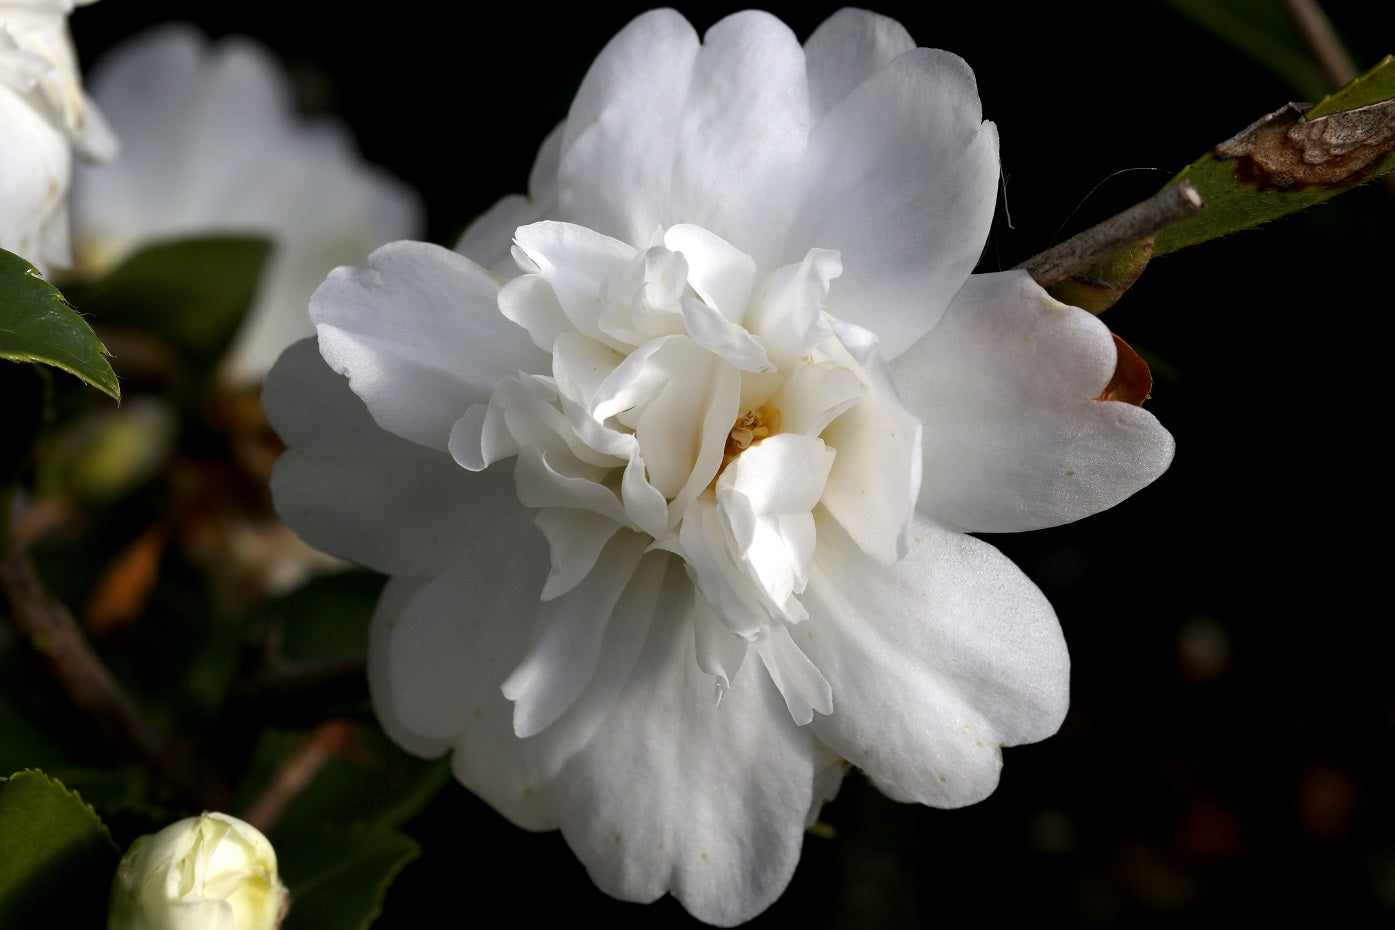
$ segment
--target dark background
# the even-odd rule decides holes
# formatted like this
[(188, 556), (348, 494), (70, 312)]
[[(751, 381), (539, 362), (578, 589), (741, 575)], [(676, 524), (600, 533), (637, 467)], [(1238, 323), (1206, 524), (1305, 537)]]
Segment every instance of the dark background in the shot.
[[(1286, 918), (1346, 927), (1395, 920), (1395, 824), (1391, 793), (1395, 693), (1389, 668), (1388, 519), (1385, 382), (1395, 198), (1374, 184), (1309, 213), (1160, 259), (1105, 320), (1155, 364), (1153, 410), (1178, 439), (1173, 468), (1134, 500), (1073, 527), (995, 539), (1047, 593), (1060, 615), (1074, 660), (1072, 709), (1060, 733), (1040, 745), (1010, 749), (998, 793), (969, 810), (943, 811), (894, 804), (853, 775), (824, 815), (836, 836), (807, 838), (802, 864), (785, 896), (752, 926), (912, 928), (1015, 919), (1087, 927), (1205, 926)], [(347, 6), (288, 2), (110, 2), (76, 11), (72, 26), (84, 63), (148, 24), (193, 13), (209, 34), (246, 33), (269, 43), (300, 77), (310, 107), (340, 113), (358, 136), (364, 154), (416, 187), (426, 199), (430, 238), (443, 242), (501, 195), (523, 189), (537, 143), (562, 116), (588, 62), (642, 4), (565, 6), (396, 4), (349, 15)], [(879, 6), (902, 20), (920, 43), (957, 51), (976, 69), (986, 117), (998, 123), (1011, 227), (1001, 213), (980, 270), (1010, 267), (1086, 219), (1100, 219), (1155, 191), (1180, 167), (1295, 95), (1281, 80), (1164, 6), (1140, 3)], [(390, 892), (378, 928), (415, 927), (426, 912), (441, 926), (567, 918), (618, 926), (682, 926), (692, 922), (671, 899), (647, 908), (612, 901), (596, 890), (557, 834), (531, 835), (514, 828), (454, 784), (407, 827), (425, 849)], [(1395, 49), (1394, 17), (1378, 3), (1327, 4), (1363, 69)], [(836, 5), (770, 6), (804, 38)], [(705, 4), (682, 9), (701, 31), (736, 6)]]

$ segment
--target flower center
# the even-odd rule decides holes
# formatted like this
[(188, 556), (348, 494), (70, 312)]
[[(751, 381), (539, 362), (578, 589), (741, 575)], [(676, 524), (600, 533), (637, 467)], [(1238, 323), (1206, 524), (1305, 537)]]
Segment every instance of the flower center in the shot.
[(778, 432), (781, 424), (781, 414), (779, 410), (767, 405), (763, 405), (757, 408), (749, 409), (738, 418), (729, 433), (724, 446), (723, 462), (718, 475), (739, 455), (754, 444)]

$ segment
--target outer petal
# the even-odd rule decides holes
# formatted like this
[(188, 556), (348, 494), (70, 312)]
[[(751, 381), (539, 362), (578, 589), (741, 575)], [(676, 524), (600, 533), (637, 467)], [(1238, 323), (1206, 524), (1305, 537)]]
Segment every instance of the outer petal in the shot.
[(542, 143), (529, 178), (528, 195), (513, 194), (503, 198), (471, 222), (454, 246), (455, 250), (495, 273), (507, 277), (517, 273), (517, 267), (512, 257), (512, 242), (515, 231), (519, 228), (558, 215), (558, 170), (563, 124), (559, 124)]
[(311, 298), (310, 315), (318, 330), (322, 355), (332, 368), (348, 377), (353, 391), (363, 399), (374, 419), (386, 430), (424, 446), (446, 450), (453, 425), (471, 405), (485, 403), (498, 378), (521, 371), (546, 371), (550, 358), (530, 342), (526, 332), (500, 315), (496, 304), (500, 280), (461, 255), (438, 246), (414, 242), (394, 242), (370, 254), (367, 268), (343, 267), (334, 270)]
[(996, 785), (1001, 762), (999, 747), (1042, 739), (1057, 729), (1068, 706), (1069, 659), (1056, 617), (1043, 596), (1019, 570), (988, 544), (917, 518), (908, 555), (890, 569), (864, 555), (832, 519), (821, 520), (815, 567), (803, 599), (811, 617), (793, 635), (832, 686), (834, 714), (813, 719), (814, 732), (834, 751), (865, 770), (892, 797), (945, 807), (970, 804), (988, 795)]
[(513, 735), (512, 706), (500, 693), (499, 684), (527, 650), (538, 587), (547, 562), (540, 535), (528, 524), (528, 512), (516, 507), (512, 517), (495, 524), (496, 534), (482, 536), (439, 577), (418, 585), (397, 580), (390, 584), (375, 615), (369, 659), (369, 675), (375, 707), (389, 732), (406, 748), (424, 755), (437, 755), (444, 746), (455, 746), (454, 768), (461, 780), (514, 822), (531, 830), (555, 827), (546, 781), (528, 778), (523, 743)]
[(805, 43), (811, 107), (815, 116), (820, 117), (854, 90), (859, 84), (903, 53), (916, 47), (916, 43), (900, 23), (888, 17), (864, 10), (845, 8), (835, 13), (822, 23)]
[(833, 316), (878, 333), (885, 357), (893, 359), (937, 321), (978, 260), (993, 216), (998, 175), (997, 136), (992, 124), (983, 122), (973, 74), (963, 60), (949, 52), (914, 48), (866, 80), (829, 111), (812, 130), (805, 160), (803, 197), (782, 252), (785, 261), (796, 261), (814, 247), (839, 250), (844, 273), (832, 282), (826, 308)]
[(665, 9), (638, 17), (605, 48), (584, 80), (567, 120), (560, 169), (560, 205), (564, 217), (630, 243), (643, 244), (655, 228), (690, 222), (707, 228), (766, 266), (771, 262), (790, 217), (809, 123), (807, 85), (802, 49), (789, 29), (769, 14), (747, 11), (724, 19), (708, 31), (700, 47), (691, 26), (674, 12)]
[(1109, 331), (1095, 316), (1052, 299), (1023, 271), (973, 276), (938, 327), (894, 362), (893, 370), (907, 403), (923, 423), (925, 459), (918, 508), (943, 524), (975, 532), (1017, 531), (1062, 524), (1111, 507), (1157, 478), (1171, 463), (1173, 437), (1145, 409), (1125, 403), (1096, 401), (1114, 372), (1116, 352)]
[(659, 616), (625, 692), (592, 742), (567, 765), (555, 784), (561, 826), (566, 839), (598, 885), (609, 894), (627, 900), (650, 901), (669, 891), (698, 919), (727, 927), (750, 919), (774, 901), (789, 880), (798, 859), (815, 779), (827, 766), (827, 756), (807, 728), (795, 728), (780, 697), (757, 663), (747, 662), (720, 704), (713, 700), (713, 679), (698, 668), (690, 626), (682, 616)]
[[(452, 766), (458, 780), (518, 825), (537, 831), (557, 827), (556, 779), (563, 766), (590, 742), (624, 688), (654, 617), (681, 616), (690, 600), (691, 586), (669, 584), (681, 576), (668, 553), (652, 553), (641, 562), (608, 620), (592, 679), (567, 711), (543, 732), (522, 740), (515, 733), (513, 703), (505, 699), (500, 686), (530, 651), (538, 608), (536, 593), (547, 565), (541, 537), (527, 522), (528, 513), (519, 507), (513, 517), (502, 520), (438, 578), (421, 587), (413, 599), (399, 598), (397, 615), (378, 618), (369, 666), (376, 707), (392, 722), (396, 732), (409, 734), (408, 748), (429, 755), (447, 741), (453, 748)], [(554, 614), (579, 592), (570, 592), (554, 602)]]
[(670, 195), (678, 125), (683, 113), (692, 67), (700, 45), (695, 31), (680, 14), (664, 8), (637, 17), (606, 45), (587, 73), (572, 104), (562, 136), (559, 175), (559, 206), (563, 217), (627, 242), (645, 243), (656, 226), (664, 226)]
[(810, 126), (807, 79), (803, 51), (790, 29), (768, 13), (745, 11), (722, 19), (707, 32), (694, 65), (682, 112), (673, 168), (672, 199), (665, 225), (681, 222), (694, 223), (714, 233), (756, 260), (758, 267), (773, 266), (791, 215)]
[(502, 510), (519, 510), (506, 469), (478, 475), (461, 469), (449, 456), (426, 449), (381, 430), (342, 377), (333, 373), (319, 356), (314, 340), (307, 339), (289, 348), (265, 381), (262, 399), (272, 426), (290, 447), (278, 462), (270, 485), (278, 513), (308, 544), (383, 572), (427, 575), (439, 571), (481, 525), (487, 526)]

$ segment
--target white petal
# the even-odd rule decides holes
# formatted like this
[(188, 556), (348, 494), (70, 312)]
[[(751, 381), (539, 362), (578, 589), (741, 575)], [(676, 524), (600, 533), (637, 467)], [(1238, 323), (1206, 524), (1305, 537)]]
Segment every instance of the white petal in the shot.
[(800, 355), (804, 349), (821, 341), (831, 334), (822, 312), (831, 282), (842, 273), (841, 258), (837, 252), (824, 249), (811, 249), (800, 264), (783, 266), (769, 275), (755, 295), (745, 321), (746, 327), (760, 336), (770, 352), (784, 364), (792, 357)]
[(731, 322), (715, 308), (700, 300), (689, 299), (682, 302), (684, 324), (693, 341), (719, 356), (735, 367), (744, 371), (759, 372), (769, 372), (775, 370), (763, 347), (745, 328)]
[(471, 222), (454, 246), (454, 250), (496, 273), (505, 276), (516, 273), (516, 266), (512, 259), (512, 241), (517, 229), (557, 214), (557, 174), (563, 126), (559, 124), (546, 138), (540, 148), (529, 179), (527, 196), (517, 194), (506, 196)]
[(270, 487), (279, 514), (308, 544), (382, 572), (426, 575), (436, 572), (465, 544), (476, 527), (488, 526), (504, 510), (518, 509), (507, 472), (472, 474), (458, 467), (448, 456), (422, 447), (381, 430), (342, 377), (329, 370), (309, 338), (288, 349), (266, 380), (261, 398), (272, 426), (290, 448), (279, 458)]
[(981, 800), (996, 787), (1001, 760), (998, 747), (1042, 739), (1057, 730), (1068, 705), (1069, 660), (1056, 616), (1042, 595), (1016, 567), (989, 545), (917, 517), (909, 554), (891, 568), (866, 557), (833, 520), (821, 519), (815, 567), (803, 598), (811, 617), (795, 632), (800, 646), (832, 685), (835, 713), (814, 719), (813, 729), (830, 748), (863, 769), (891, 796), (949, 808)]
[(698, 919), (726, 927), (754, 917), (777, 897), (788, 882), (799, 856), (815, 773), (826, 765), (826, 757), (805, 730), (794, 727), (778, 694), (762, 674), (752, 674), (749, 663), (719, 706), (712, 698), (712, 679), (698, 667), (687, 623), (667, 615), (656, 622), (622, 697), (588, 746), (571, 760), (555, 784), (563, 834), (594, 880), (607, 893), (626, 900), (650, 901), (669, 891)]
[(667, 230), (664, 239), (665, 248), (682, 254), (688, 267), (687, 281), (701, 298), (730, 322), (740, 324), (750, 298), (756, 272), (755, 261), (703, 227), (687, 224), (679, 224)]
[(547, 538), (551, 557), (551, 571), (541, 593), (541, 600), (550, 600), (572, 589), (590, 573), (605, 545), (622, 527), (615, 521), (589, 511), (567, 508), (550, 508), (539, 511), (535, 523)]
[(633, 246), (585, 227), (556, 221), (543, 221), (518, 229), (515, 235), (516, 246), (551, 286), (564, 313), (578, 332), (619, 349), (629, 348), (604, 335), (598, 324), (603, 309), (602, 298), (609, 280), (622, 274), (638, 253)]
[(774, 683), (782, 695), (794, 723), (801, 726), (811, 723), (815, 712), (825, 715), (833, 712), (832, 688), (817, 668), (792, 640), (789, 626), (778, 624), (772, 627), (769, 636), (757, 643), (755, 647)]
[(717, 686), (717, 698), (719, 702), (731, 685), (743, 663), (749, 648), (747, 641), (734, 634), (713, 611), (704, 597), (694, 597), (691, 613), (697, 662), (703, 671), (713, 676)]
[[(589, 683), (597, 665), (604, 636), (621, 595), (629, 589), (638, 564), (644, 554), (648, 540), (639, 534), (627, 533), (613, 540), (600, 557), (596, 567), (579, 586), (572, 588), (563, 604), (549, 603), (539, 608), (536, 628), (538, 638), (526, 656), (500, 686), (505, 696), (514, 702), (514, 730), (520, 738), (532, 737), (554, 723), (573, 703)], [(656, 592), (661, 577), (652, 573), (648, 577)]]
[(770, 621), (769, 604), (738, 561), (734, 544), (719, 514), (715, 496), (709, 492), (702, 495), (686, 509), (679, 530), (679, 540), (683, 551), (685, 568), (712, 611), (732, 633), (749, 642), (760, 637)]
[(575, 331), (562, 309), (555, 292), (544, 277), (535, 273), (510, 279), (500, 290), (498, 300), (499, 311), (507, 318), (526, 330), (536, 346), (546, 352), (551, 352), (558, 336), (565, 332)]
[(917, 46), (900, 22), (865, 10), (845, 8), (833, 14), (819, 26), (805, 43), (812, 112), (819, 117), (844, 98), (863, 81), (906, 51)]
[(386, 597), (376, 616), (369, 669), (376, 709), (414, 740), (406, 746), (419, 750), (447, 743), (455, 747), (453, 767), (464, 783), (516, 823), (531, 829), (549, 829), (556, 824), (546, 789), (550, 775), (512, 731), (512, 706), (499, 691), (500, 682), (525, 654), (546, 562), (543, 539), (528, 523), (528, 512), (516, 507), (513, 521), (499, 525), (504, 537), (481, 538), (441, 576), (419, 587), (412, 599), (392, 606)]
[(520, 371), (546, 371), (548, 357), (531, 344), (526, 333), (497, 312), (498, 279), (459, 254), (427, 243), (394, 242), (373, 252), (366, 268), (346, 267), (335, 269), (311, 298), (310, 313), (319, 334), (321, 352), (332, 368), (346, 377), (382, 428), (425, 446), (446, 450), (453, 425), (470, 406), (485, 402), (500, 377)]
[[(671, 555), (653, 552), (640, 563), (606, 626), (595, 669), (582, 694), (554, 724), (537, 735), (521, 740), (514, 733), (513, 706), (499, 689), (504, 676), (525, 655), (533, 622), (529, 613), (508, 611), (484, 619), (477, 639), (459, 644), (469, 650), (453, 656), (459, 676), (469, 679), (468, 698), (472, 703), (464, 728), (455, 741), (452, 763), (455, 776), (467, 787), (516, 822), (533, 830), (556, 827), (553, 783), (566, 762), (590, 743), (627, 683), (654, 618), (680, 617), (691, 599), (691, 589)], [(488, 584), (487, 572), (503, 565), (497, 561), (466, 571), (455, 588), (458, 597), (469, 598), (470, 585)], [(437, 615), (433, 623), (449, 623), (453, 616), (448, 612)], [(526, 554), (502, 549), (502, 560)], [(557, 609), (564, 612), (569, 595), (562, 596)]]
[(52, 126), (23, 98), (0, 84), (0, 126), (4, 126), (5, 142), (0, 148), (0, 197), (5, 207), (0, 219), (0, 247), (23, 257), (42, 271), (69, 266), (71, 259), (68, 235), (66, 191), (68, 187), (72, 158), (68, 140)]
[(810, 136), (802, 201), (781, 254), (789, 259), (816, 247), (839, 250), (845, 271), (831, 285), (826, 309), (834, 316), (877, 333), (886, 358), (894, 358), (936, 322), (979, 259), (994, 212), (998, 171), (996, 131), (983, 118), (972, 72), (962, 59), (948, 52), (914, 48), (860, 84), (818, 122)]
[(776, 259), (791, 215), (811, 123), (804, 55), (793, 33), (777, 19), (763, 12), (745, 11), (728, 16), (709, 29), (694, 64), (675, 153), (672, 198), (673, 221), (694, 223), (712, 231), (766, 267)]
[(576, 94), (565, 125), (559, 171), (559, 204), (562, 215), (582, 220), (591, 228), (629, 243), (643, 243), (655, 227), (666, 227), (686, 218), (668, 216), (679, 121), (683, 117), (693, 63), (699, 48), (698, 36), (685, 19), (672, 10), (656, 10), (637, 17), (606, 45), (589, 70)]
[(889, 369), (877, 350), (876, 340), (860, 329), (840, 323), (835, 327), (842, 343), (861, 368), (869, 388), (854, 405), (823, 430), (823, 439), (837, 451), (822, 503), (868, 554), (888, 564), (904, 555), (911, 519), (922, 477), (921, 464), (922, 427), (898, 395)]
[(1096, 401), (1114, 372), (1116, 349), (1106, 326), (1090, 313), (1056, 302), (1021, 271), (972, 277), (939, 326), (892, 365), (909, 405), (924, 423), (925, 466), (918, 508), (944, 524), (970, 531), (995, 532), (1025, 530), (1061, 524), (1113, 506), (1152, 481), (1167, 468), (1173, 453), (1173, 439), (1149, 412), (1128, 403)]
[(387, 657), (392, 626), (408, 605), (431, 580), (399, 575), (390, 579), (379, 597), (370, 626), (367, 673), (369, 687), (376, 717), (384, 730), (395, 743), (410, 753), (427, 758), (434, 758), (444, 754), (450, 748), (450, 741), (421, 736), (404, 725), (397, 712), (389, 679)]

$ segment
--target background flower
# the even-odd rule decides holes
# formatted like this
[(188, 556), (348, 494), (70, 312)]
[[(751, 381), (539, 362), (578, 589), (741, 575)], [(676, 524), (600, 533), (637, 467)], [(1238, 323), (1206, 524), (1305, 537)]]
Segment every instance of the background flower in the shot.
[(8, 0), (0, 3), (0, 248), (22, 255), (41, 269), (66, 266), (70, 260), (67, 197), (72, 167), (72, 150), (94, 159), (110, 159), (118, 145), (99, 112), (92, 107), (83, 92), (76, 57), (68, 34), (67, 19), (75, 0)]
[(142, 245), (179, 237), (240, 233), (271, 236), (274, 248), (255, 301), (224, 362), (227, 376), (238, 383), (258, 381), (284, 347), (312, 332), (305, 309), (310, 293), (331, 267), (359, 260), (382, 242), (421, 233), (421, 204), (415, 192), (383, 171), (361, 161), (348, 129), (330, 117), (308, 119), (296, 114), (290, 77), (262, 46), (247, 37), (229, 37), (212, 44), (192, 25), (171, 23), (128, 40), (97, 61), (89, 81), (94, 96), (127, 142), (121, 157), (110, 165), (80, 167), (74, 182), (73, 217), (77, 272), (93, 276), (109, 270)]

